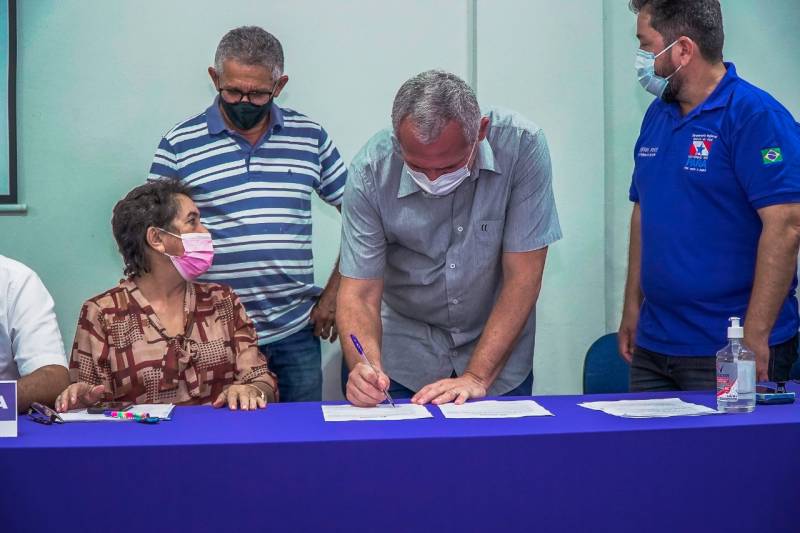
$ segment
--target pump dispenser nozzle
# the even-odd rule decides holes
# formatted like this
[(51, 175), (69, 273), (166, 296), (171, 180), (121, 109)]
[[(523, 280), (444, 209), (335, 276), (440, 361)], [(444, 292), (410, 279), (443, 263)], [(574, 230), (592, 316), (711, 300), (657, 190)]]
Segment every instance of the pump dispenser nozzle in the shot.
[(728, 339), (743, 339), (743, 327), (740, 326), (740, 317), (730, 317), (729, 319), (730, 325), (727, 330), (728, 334)]

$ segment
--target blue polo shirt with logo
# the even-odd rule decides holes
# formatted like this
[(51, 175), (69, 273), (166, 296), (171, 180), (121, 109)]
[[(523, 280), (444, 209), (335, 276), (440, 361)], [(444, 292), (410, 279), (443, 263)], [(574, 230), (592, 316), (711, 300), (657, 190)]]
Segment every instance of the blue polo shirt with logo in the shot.
[[(762, 90), (738, 77), (734, 65), (726, 62), (727, 73), (707, 100), (683, 117), (678, 104), (655, 100), (646, 112), (634, 153), (635, 164), (629, 198), (641, 206), (641, 286), (644, 296), (637, 332), (637, 344), (645, 349), (673, 356), (709, 356), (725, 345), (729, 316), (745, 316), (754, 278), (758, 244), (762, 226), (757, 210), (772, 205), (800, 202), (800, 125), (779, 102)], [(796, 276), (782, 305), (770, 337), (771, 346), (786, 341), (798, 332), (798, 308), (795, 294)]]

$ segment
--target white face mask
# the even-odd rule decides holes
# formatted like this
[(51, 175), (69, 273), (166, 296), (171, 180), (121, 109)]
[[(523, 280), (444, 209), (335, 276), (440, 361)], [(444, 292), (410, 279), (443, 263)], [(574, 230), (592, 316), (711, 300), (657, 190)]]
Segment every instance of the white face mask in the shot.
[(658, 98), (662, 98), (670, 79), (684, 66), (680, 65), (672, 74), (665, 78), (654, 73), (654, 66), (656, 58), (667, 51), (679, 41), (676, 40), (658, 54), (639, 49), (636, 54), (635, 67), (639, 82), (644, 89)]
[(455, 190), (470, 174), (469, 165), (478, 142), (477, 138), (473, 145), (465, 165), (457, 170), (447, 173), (441, 175), (433, 181), (429, 180), (425, 173), (411, 169), (406, 164), (406, 170), (418, 186), (424, 191), (432, 195), (439, 196), (446, 196)]

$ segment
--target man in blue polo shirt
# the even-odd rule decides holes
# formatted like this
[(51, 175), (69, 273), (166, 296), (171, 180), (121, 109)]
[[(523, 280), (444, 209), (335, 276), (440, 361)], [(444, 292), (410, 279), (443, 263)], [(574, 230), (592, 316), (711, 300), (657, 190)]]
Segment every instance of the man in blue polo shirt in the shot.
[(797, 282), (795, 272), (800, 235), (800, 127), (786, 109), (767, 93), (738, 77), (734, 64), (722, 62), (723, 28), (719, 0), (631, 0), (631, 8), (637, 15), (637, 36), (640, 42), (635, 65), (641, 85), (657, 97), (646, 112), (634, 153), (635, 167), (629, 196), (634, 205), (631, 222), (629, 268), (619, 339), (620, 354), (631, 363), (631, 390), (695, 390), (715, 388), (715, 352), (725, 345), (728, 317), (744, 316), (745, 343), (756, 352), (758, 381), (786, 379), (797, 352), (798, 308), (794, 293)]
[(297, 111), (279, 107), (275, 101), (289, 79), (283, 72), (284, 58), (280, 41), (260, 27), (249, 26), (232, 29), (220, 40), (209, 74), (219, 95), (207, 110), (175, 126), (161, 139), (151, 167), (150, 179), (176, 178), (191, 186), (204, 223), (213, 236), (216, 255), (212, 269), (202, 279), (232, 285), (245, 306), (258, 331), (260, 345), (266, 346), (271, 368), (278, 374), (280, 401), (320, 401), (322, 383), (320, 337), (334, 342), (337, 336), (334, 318), (339, 275), (336, 267), (323, 291), (315, 287), (311, 240), (311, 191), (329, 204), (340, 208), (347, 173), (338, 151), (322, 127)]

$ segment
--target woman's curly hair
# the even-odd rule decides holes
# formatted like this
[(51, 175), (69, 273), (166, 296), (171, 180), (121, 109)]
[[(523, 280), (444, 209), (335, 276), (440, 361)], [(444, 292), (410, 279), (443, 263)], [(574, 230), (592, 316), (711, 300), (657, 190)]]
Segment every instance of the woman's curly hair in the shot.
[(114, 206), (111, 223), (113, 234), (124, 261), (124, 275), (130, 278), (149, 272), (149, 266), (145, 252), (148, 245), (146, 241), (147, 230), (150, 226), (174, 231), (173, 221), (177, 215), (180, 207), (177, 195), (191, 196), (191, 189), (176, 179), (158, 179), (135, 188)]

